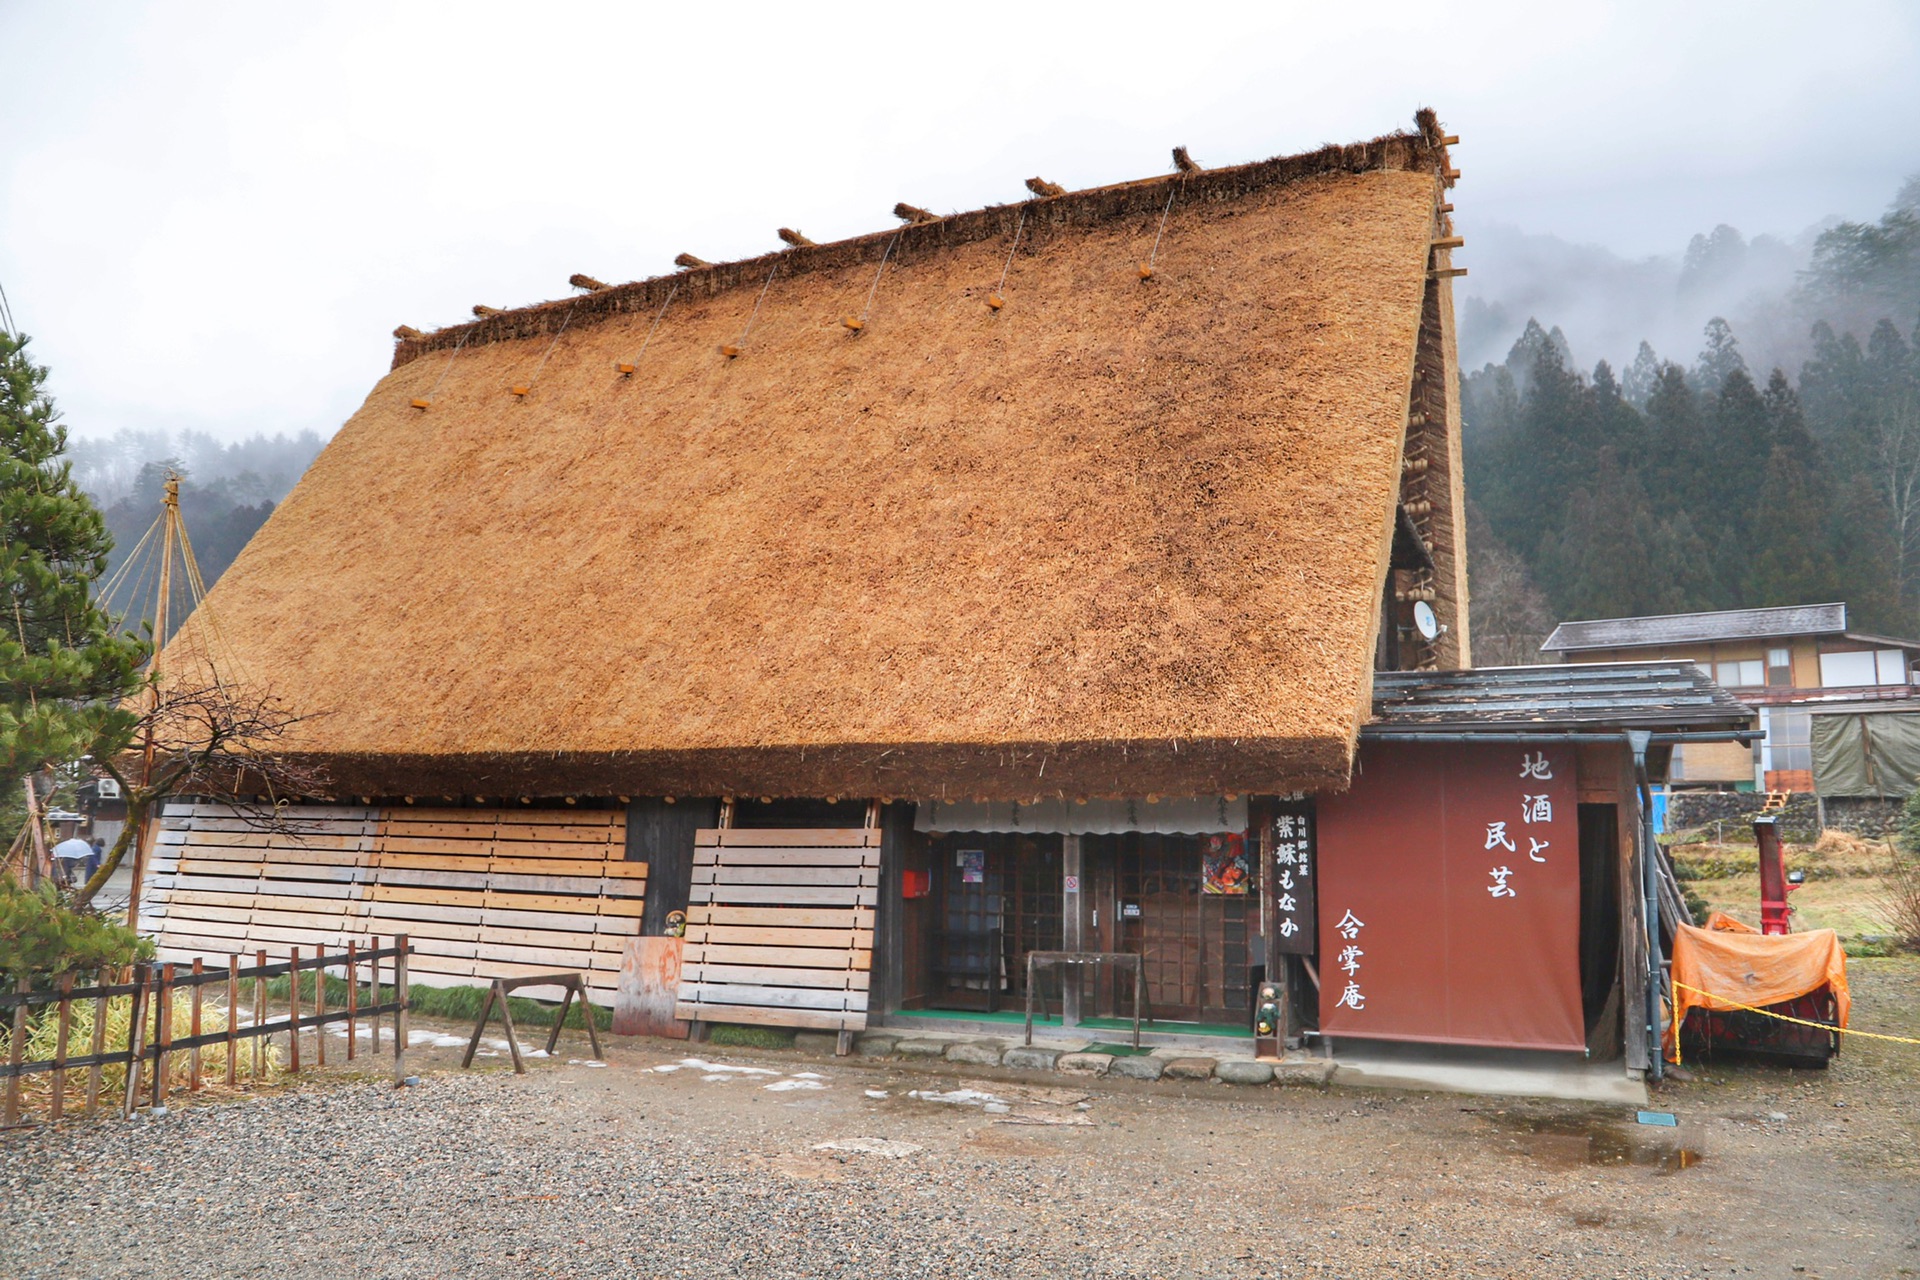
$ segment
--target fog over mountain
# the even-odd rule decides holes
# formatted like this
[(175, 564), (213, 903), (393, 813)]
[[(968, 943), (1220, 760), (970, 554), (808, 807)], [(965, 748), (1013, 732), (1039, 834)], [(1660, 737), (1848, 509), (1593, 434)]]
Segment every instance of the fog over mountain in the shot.
[(1688, 359), (1700, 348), (1703, 329), (1712, 317), (1727, 318), (1755, 368), (1797, 367), (1809, 352), (1807, 333), (1790, 302), (1801, 275), (1809, 267), (1818, 237), (1842, 222), (1836, 215), (1786, 237), (1764, 232), (1747, 237), (1738, 227), (1722, 223), (1660, 257), (1626, 258), (1603, 246), (1574, 243), (1499, 222), (1465, 227), (1470, 274), (1460, 287), (1459, 341), (1462, 369), (1472, 370), (1504, 360), (1530, 318), (1563, 331), (1577, 366), (1587, 368), (1603, 358), (1619, 370), (1630, 364), (1642, 340), (1666, 358)]

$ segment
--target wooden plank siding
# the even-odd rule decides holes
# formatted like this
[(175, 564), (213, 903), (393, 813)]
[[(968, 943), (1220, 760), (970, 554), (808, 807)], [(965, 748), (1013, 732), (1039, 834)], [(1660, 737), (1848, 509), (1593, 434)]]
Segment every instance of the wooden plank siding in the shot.
[(880, 831), (873, 829), (758, 830), (729, 828), (698, 831), (696, 836), (684, 952), (674, 1016), (682, 1020), (852, 1031), (866, 1027), (879, 877)]
[(617, 811), (485, 810), (412, 807), (296, 806), (285, 811), (285, 830), (268, 831), (229, 804), (175, 804), (162, 820), (142, 905), (141, 928), (155, 935), (163, 958), (325, 946), (331, 951), (406, 932), (413, 940), (411, 978), (430, 985), (483, 985), (493, 978), (574, 968), (585, 973), (595, 1003), (612, 1004), (625, 940), (638, 934), (647, 886), (647, 864), (626, 860), (625, 814)]

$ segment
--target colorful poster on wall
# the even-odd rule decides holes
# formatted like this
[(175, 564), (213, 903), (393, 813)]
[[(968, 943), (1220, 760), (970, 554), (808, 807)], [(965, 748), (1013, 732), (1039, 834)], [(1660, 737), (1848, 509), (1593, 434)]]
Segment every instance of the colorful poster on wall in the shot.
[(1270, 943), (1279, 954), (1312, 955), (1316, 949), (1317, 926), (1315, 885), (1317, 863), (1314, 801), (1309, 797), (1297, 793), (1279, 798), (1266, 831), (1275, 936)]
[(1350, 791), (1318, 801), (1321, 1021), (1327, 1035), (1582, 1051), (1585, 1043), (1578, 946), (1580, 897), (1577, 798), (1574, 755), (1567, 749), (1516, 743), (1509, 746), (1370, 744), (1363, 748)]
[(986, 856), (984, 850), (961, 850), (956, 854), (961, 872), (961, 880), (963, 884), (979, 884), (984, 882), (984, 876)]
[(1213, 834), (1205, 838), (1202, 854), (1202, 893), (1210, 895), (1247, 895), (1251, 877), (1244, 834)]

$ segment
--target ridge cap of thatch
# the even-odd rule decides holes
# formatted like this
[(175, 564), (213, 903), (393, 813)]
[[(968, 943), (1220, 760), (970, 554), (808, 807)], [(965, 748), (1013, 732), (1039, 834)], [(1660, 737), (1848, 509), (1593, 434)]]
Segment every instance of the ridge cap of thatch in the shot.
[(1203, 200), (1217, 202), (1323, 175), (1431, 169), (1442, 186), (1452, 185), (1447, 139), (1430, 107), (1415, 114), (1415, 133), (1399, 129), (1364, 142), (1328, 144), (1311, 151), (1192, 172), (1173, 172), (945, 215), (830, 242), (790, 245), (750, 258), (699, 265), (575, 296), (533, 303), (419, 335), (397, 338), (391, 366), (393, 370), (436, 350), (550, 335), (565, 323), (579, 328), (605, 317), (658, 308), (669, 289), (690, 297), (712, 297), (750, 283), (755, 288), (777, 262), (787, 276), (876, 261), (891, 252), (893, 260), (1013, 233), (1014, 220), (1024, 217), (1029, 237), (1051, 228), (1089, 225), (1160, 208), (1167, 185), (1176, 184)]

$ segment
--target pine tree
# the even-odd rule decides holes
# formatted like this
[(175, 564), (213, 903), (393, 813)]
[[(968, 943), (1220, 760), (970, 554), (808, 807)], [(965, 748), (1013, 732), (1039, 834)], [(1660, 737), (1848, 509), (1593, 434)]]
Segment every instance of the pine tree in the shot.
[(0, 584), (4, 584), (6, 617), (0, 619), (0, 678), (6, 694), (0, 708), (0, 787), (15, 793), (22, 778), (55, 763), (124, 749), (136, 718), (117, 704), (138, 685), (137, 669), (146, 651), (141, 641), (116, 634), (91, 596), (111, 546), (99, 511), (74, 482), (64, 454), (67, 434), (44, 387), (47, 371), (27, 358), (25, 337), (0, 331)]

